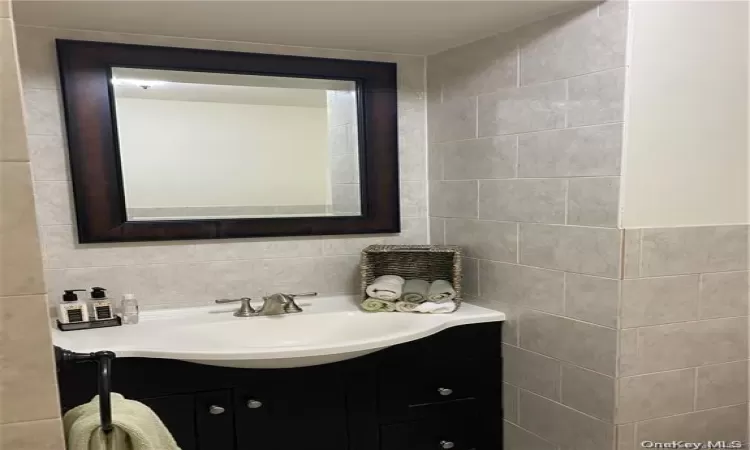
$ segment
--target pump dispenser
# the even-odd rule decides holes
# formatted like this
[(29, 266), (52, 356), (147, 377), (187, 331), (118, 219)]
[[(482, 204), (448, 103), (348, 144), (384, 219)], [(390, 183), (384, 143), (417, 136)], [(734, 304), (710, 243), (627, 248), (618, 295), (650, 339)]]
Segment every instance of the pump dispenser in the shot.
[(88, 309), (86, 304), (78, 299), (76, 292), (87, 292), (83, 289), (76, 289), (74, 290), (65, 290), (60, 303), (59, 306), (58, 320), (64, 324), (70, 323), (87, 322), (89, 319)]
[(92, 317), (92, 320), (103, 320), (112, 319), (114, 316), (113, 306), (111, 300), (106, 297), (106, 289), (101, 287), (93, 287), (90, 295), (91, 297), (89, 303), (90, 316)]

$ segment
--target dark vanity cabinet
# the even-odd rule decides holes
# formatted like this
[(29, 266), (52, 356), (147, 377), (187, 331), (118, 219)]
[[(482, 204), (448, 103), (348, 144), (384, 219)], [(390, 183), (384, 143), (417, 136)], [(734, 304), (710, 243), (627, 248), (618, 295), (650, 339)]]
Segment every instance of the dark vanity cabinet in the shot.
[[(454, 327), (431, 336), (348, 361), (320, 366), (288, 369), (234, 369), (200, 365), (170, 360), (135, 358), (115, 359), (113, 366), (113, 390), (148, 405), (160, 416), (183, 450), (394, 450), (497, 450), (502, 448), (502, 378), (500, 322)], [(59, 373), (60, 394), (64, 411), (90, 400), (96, 392), (96, 367), (91, 364), (66, 365)]]

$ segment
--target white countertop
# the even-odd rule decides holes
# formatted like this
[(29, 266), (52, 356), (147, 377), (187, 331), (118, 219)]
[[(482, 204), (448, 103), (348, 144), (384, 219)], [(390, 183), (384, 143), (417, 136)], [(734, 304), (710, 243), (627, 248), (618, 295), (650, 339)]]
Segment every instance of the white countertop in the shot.
[(62, 332), (55, 328), (52, 334), (55, 345), (77, 352), (112, 351), (119, 357), (144, 357), (174, 359), (219, 366), (255, 368), (295, 367), (323, 364), (353, 358), (388, 347), (426, 337), (450, 327), (475, 323), (496, 322), (505, 320), (504, 313), (465, 303), (455, 312), (450, 314), (370, 313), (360, 310), (353, 296), (333, 296), (298, 300), (302, 313), (244, 318), (236, 318), (232, 314), (240, 304), (223, 305), (142, 312), (139, 324), (108, 328)]

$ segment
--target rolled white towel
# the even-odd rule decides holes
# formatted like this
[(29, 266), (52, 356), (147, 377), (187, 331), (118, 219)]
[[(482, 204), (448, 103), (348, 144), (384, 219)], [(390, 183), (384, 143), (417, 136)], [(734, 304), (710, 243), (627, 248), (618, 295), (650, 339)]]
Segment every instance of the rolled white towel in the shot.
[(385, 300), (370, 298), (368, 298), (361, 303), (362, 309), (369, 312), (392, 312), (396, 311), (396, 306), (395, 302)]
[(429, 313), (450, 313), (454, 312), (457, 308), (457, 304), (452, 301), (441, 303), (429, 302), (425, 302), (419, 305), (413, 310), (414, 312)]
[(403, 285), (405, 281), (402, 277), (394, 275), (384, 275), (377, 278), (366, 288), (366, 292), (369, 297), (382, 300), (395, 301), (401, 297)]
[(396, 305), (396, 311), (401, 312), (413, 312), (419, 305), (418, 303), (414, 303), (405, 301), (398, 301), (400, 302), (396, 302), (395, 307)]
[(454, 300), (456, 297), (456, 292), (451, 283), (445, 280), (436, 280), (430, 285), (428, 293), (428, 300), (431, 302), (442, 303)]
[(406, 302), (415, 303), (420, 303), (427, 300), (430, 283), (424, 280), (418, 279), (412, 279), (406, 281), (403, 286), (403, 293), (401, 299)]

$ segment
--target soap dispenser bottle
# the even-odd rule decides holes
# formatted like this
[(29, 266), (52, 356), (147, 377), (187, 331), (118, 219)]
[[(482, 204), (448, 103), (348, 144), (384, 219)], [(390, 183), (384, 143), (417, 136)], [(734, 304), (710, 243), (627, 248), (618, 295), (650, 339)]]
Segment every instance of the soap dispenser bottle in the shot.
[(89, 321), (89, 317), (87, 305), (78, 299), (76, 292), (87, 292), (83, 289), (78, 289), (76, 290), (65, 290), (60, 303), (58, 317), (59, 322), (64, 324), (73, 323), (85, 322)]
[(114, 316), (113, 306), (111, 300), (106, 297), (106, 289), (99, 287), (93, 287), (90, 296), (91, 296), (89, 305), (91, 320), (103, 320), (112, 319)]

